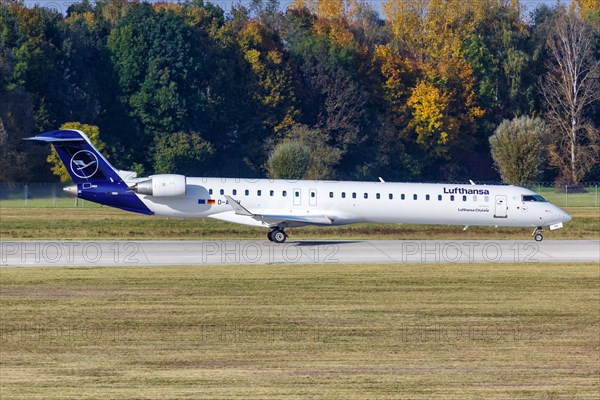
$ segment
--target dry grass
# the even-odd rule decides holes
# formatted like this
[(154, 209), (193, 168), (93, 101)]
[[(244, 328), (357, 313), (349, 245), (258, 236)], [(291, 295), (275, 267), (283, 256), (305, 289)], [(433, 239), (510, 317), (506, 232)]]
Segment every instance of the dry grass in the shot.
[[(134, 214), (111, 208), (0, 208), (0, 239), (74, 239), (78, 240), (93, 239), (227, 239), (265, 239), (266, 230), (221, 222), (208, 219), (172, 219)], [(477, 239), (486, 238), (491, 240), (512, 239), (527, 239), (530, 235), (530, 228), (497, 228), (472, 227), (465, 231), (459, 226), (430, 226), (375, 224), (358, 224), (342, 227), (331, 227), (327, 228), (307, 227), (292, 230), (293, 239), (457, 239)], [(562, 229), (547, 233), (546, 238), (567, 239), (600, 239), (600, 208), (573, 208), (566, 210), (575, 218)]]
[(132, 399), (230, 398), (415, 399), (597, 399), (600, 388), (600, 340), (599, 333), (600, 271), (598, 265), (523, 264), (519, 265), (390, 265), (268, 266), (57, 268), (0, 269), (0, 315), (1, 319), (0, 394), (1, 399), (74, 399), (109, 398)]

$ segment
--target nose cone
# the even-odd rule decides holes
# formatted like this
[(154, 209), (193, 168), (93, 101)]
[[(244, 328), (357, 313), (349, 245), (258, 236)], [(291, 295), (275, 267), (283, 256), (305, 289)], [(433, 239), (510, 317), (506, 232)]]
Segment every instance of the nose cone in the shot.
[(63, 191), (72, 196), (77, 197), (78, 193), (78, 189), (77, 185), (71, 185), (66, 187), (65, 188), (64, 186)]
[(560, 221), (564, 223), (568, 222), (572, 220), (572, 218), (569, 214), (562, 210), (560, 210), (559, 215)]

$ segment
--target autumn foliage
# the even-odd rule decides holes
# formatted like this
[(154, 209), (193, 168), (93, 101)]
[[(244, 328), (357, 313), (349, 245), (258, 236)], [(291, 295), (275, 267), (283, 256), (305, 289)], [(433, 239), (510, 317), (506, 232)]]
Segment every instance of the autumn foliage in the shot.
[[(305, 177), (374, 180), (381, 176), (389, 181), (498, 180), (500, 176), (491, 157), (489, 139), (501, 122), (523, 116), (549, 118), (549, 103), (542, 94), (540, 83), (558, 62), (548, 39), (563, 9), (559, 6), (529, 9), (517, 0), (385, 0), (379, 8), (365, 0), (295, 0), (285, 8), (276, 0), (251, 0), (226, 10), (202, 0), (148, 3), (124, 0), (83, 1), (61, 11), (27, 6), (20, 0), (4, 0), (0, 7), (0, 181), (49, 179), (48, 166), (34, 163), (30, 148), (19, 139), (75, 121), (93, 128), (113, 163), (125, 169), (225, 176), (260, 177), (274, 174), (270, 156), (288, 142), (301, 149)], [(600, 12), (597, 1), (571, 1), (571, 10), (589, 37), (589, 65), (596, 65), (600, 55)], [(596, 146), (600, 108), (596, 97), (580, 110), (585, 131), (578, 154), (595, 155), (597, 151), (584, 151), (587, 145)], [(566, 173), (561, 151), (567, 143), (554, 134), (548, 165), (540, 165), (538, 179), (552, 180)], [(571, 180), (600, 179), (600, 167), (590, 160)]]

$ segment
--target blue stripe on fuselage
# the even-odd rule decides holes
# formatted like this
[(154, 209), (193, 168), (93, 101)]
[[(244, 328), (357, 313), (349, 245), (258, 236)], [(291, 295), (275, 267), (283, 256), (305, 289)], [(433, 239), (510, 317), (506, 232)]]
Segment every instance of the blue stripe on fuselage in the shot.
[(78, 184), (78, 197), (90, 201), (100, 204), (122, 209), (126, 211), (135, 212), (148, 215), (154, 214), (139, 198), (134, 192), (127, 190), (127, 185), (123, 182), (116, 183), (108, 182), (96, 182), (92, 185), (86, 184)]

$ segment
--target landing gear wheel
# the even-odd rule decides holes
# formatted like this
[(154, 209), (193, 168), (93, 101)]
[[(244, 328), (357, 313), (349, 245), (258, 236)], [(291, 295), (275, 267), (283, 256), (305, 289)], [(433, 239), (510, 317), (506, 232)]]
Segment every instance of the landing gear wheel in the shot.
[(543, 228), (544, 227), (537, 227), (534, 231), (532, 235), (533, 236), (535, 241), (540, 242), (543, 240), (543, 234), (542, 236)]
[(267, 234), (267, 236), (268, 240), (272, 242), (274, 241), (273, 236), (274, 231), (269, 231)]
[(284, 243), (287, 238), (287, 236), (284, 231), (279, 229), (272, 232), (271, 235), (273, 242), (278, 243)]

